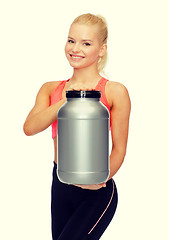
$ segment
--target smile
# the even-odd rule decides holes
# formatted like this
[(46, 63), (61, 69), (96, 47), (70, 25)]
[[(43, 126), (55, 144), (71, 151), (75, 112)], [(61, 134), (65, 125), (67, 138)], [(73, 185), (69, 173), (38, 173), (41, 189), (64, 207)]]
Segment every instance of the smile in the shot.
[(84, 58), (83, 56), (75, 55), (70, 54), (71, 59), (77, 61), (78, 61)]

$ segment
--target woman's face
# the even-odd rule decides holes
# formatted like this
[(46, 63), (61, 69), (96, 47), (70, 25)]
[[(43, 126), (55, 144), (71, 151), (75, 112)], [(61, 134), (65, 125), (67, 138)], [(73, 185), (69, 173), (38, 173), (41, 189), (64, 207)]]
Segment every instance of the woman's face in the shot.
[(99, 42), (98, 33), (98, 26), (96, 25), (88, 25), (75, 23), (70, 26), (68, 39), (65, 48), (65, 53), (68, 60), (71, 66), (78, 69), (83, 68), (89, 67), (89, 66), (93, 65), (97, 67), (98, 62), (99, 58), (103, 55), (103, 50)]

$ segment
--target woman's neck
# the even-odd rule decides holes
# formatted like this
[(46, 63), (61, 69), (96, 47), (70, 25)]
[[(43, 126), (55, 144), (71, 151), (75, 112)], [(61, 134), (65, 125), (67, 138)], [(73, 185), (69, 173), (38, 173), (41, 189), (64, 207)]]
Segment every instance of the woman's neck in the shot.
[(74, 69), (73, 74), (70, 80), (72, 82), (78, 82), (86, 84), (90, 82), (91, 84), (91, 82), (95, 82), (99, 81), (102, 77), (99, 73), (98, 70), (92, 69), (89, 70), (85, 69)]

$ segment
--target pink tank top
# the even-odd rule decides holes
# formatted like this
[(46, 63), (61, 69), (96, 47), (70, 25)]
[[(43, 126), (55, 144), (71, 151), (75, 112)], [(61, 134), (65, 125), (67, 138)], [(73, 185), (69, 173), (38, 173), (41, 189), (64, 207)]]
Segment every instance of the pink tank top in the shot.
[[(102, 77), (99, 81), (95, 89), (97, 91), (101, 91), (101, 96), (100, 101), (106, 106), (109, 111), (110, 116), (109, 123), (109, 130), (111, 130), (111, 116), (110, 107), (105, 95), (105, 86), (108, 80)], [(65, 85), (67, 81), (71, 80), (69, 79), (67, 80), (63, 80), (56, 88), (52, 93), (50, 99), (50, 105), (52, 105), (58, 102), (62, 99), (62, 93)], [(57, 120), (51, 125), (52, 127), (52, 138), (54, 139), (57, 135)]]

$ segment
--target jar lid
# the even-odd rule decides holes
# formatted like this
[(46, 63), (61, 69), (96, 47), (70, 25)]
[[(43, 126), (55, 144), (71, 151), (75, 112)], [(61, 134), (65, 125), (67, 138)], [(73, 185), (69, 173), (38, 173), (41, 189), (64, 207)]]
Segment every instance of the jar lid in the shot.
[(66, 91), (66, 97), (69, 98), (100, 98), (101, 96), (101, 91), (97, 91), (93, 90), (89, 91), (75, 90), (68, 90), (70, 91)]

